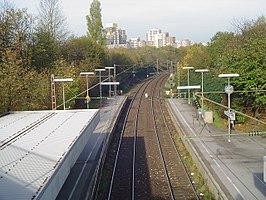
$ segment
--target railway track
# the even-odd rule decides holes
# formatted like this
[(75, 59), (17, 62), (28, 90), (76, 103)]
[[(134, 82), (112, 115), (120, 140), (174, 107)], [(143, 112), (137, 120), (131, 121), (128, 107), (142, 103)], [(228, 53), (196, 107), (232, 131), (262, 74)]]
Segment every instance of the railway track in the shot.
[[(158, 139), (158, 145), (161, 151), (163, 158), (164, 163), (167, 173), (171, 190), (171, 195), (173, 199), (198, 199), (195, 189), (189, 177), (188, 173), (182, 160), (179, 152), (176, 146), (172, 136), (174, 130), (171, 131), (169, 121), (165, 120), (167, 119), (166, 107), (163, 107), (165, 101), (161, 98), (160, 89), (154, 89), (152, 97), (152, 107), (154, 123), (156, 127), (156, 135)], [(158, 86), (155, 88), (159, 88), (163, 83), (157, 83)]]
[(105, 199), (161, 199), (198, 199), (196, 192), (190, 180), (174, 142), (171, 136), (171, 132), (165, 119), (165, 112), (163, 106), (163, 101), (160, 97), (160, 89), (167, 77), (166, 73), (156, 77), (142, 84), (136, 92), (132, 99), (130, 107), (128, 111), (118, 145), (117, 152), (114, 160), (113, 169), (108, 192)]

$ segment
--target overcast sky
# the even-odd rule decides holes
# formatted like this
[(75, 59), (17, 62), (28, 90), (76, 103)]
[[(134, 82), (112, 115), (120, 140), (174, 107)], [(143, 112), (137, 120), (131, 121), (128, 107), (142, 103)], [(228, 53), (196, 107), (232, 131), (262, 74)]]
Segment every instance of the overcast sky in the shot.
[[(171, 36), (175, 36), (177, 40), (184, 39), (189, 39), (195, 42), (207, 42), (219, 31), (234, 31), (233, 21), (254, 20), (263, 15), (266, 16), (266, 0), (100, 0), (102, 8), (102, 14), (103, 26), (107, 23), (116, 22), (120, 28), (125, 29), (129, 39), (139, 37), (145, 40), (145, 33), (152, 28), (160, 28), (164, 32), (169, 32)], [(86, 19), (85, 17), (88, 13), (92, 0), (61, 0), (64, 14), (67, 18), (67, 22), (71, 31), (78, 36), (86, 34)], [(8, 0), (8, 2), (12, 2), (19, 8), (28, 8), (29, 13), (37, 14), (39, 0)]]

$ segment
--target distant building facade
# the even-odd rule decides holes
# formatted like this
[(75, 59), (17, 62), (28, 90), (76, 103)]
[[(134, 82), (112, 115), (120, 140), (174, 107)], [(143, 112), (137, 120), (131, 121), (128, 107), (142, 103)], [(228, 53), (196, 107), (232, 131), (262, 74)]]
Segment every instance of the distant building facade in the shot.
[(187, 47), (185, 46), (190, 46), (191, 45), (191, 41), (187, 39), (182, 40), (180, 42), (180, 46)]
[(162, 30), (158, 28), (153, 28), (155, 29), (151, 29), (147, 32), (146, 33), (146, 38), (147, 46), (154, 46), (158, 48), (160, 47), (167, 46), (176, 46), (175, 43), (175, 37), (170, 36), (168, 32), (162, 32)]
[(146, 43), (143, 39), (142, 41), (139, 37), (137, 38), (131, 38), (129, 41), (130, 46), (133, 48), (138, 48), (146, 46)]
[(170, 35), (167, 39), (167, 41), (166, 45), (176, 47), (176, 41), (175, 37), (171, 36)]
[(147, 46), (153, 46), (158, 48), (166, 46), (172, 46), (177, 48), (181, 46), (189, 46), (191, 45), (191, 41), (187, 39), (178, 41), (176, 41), (176, 38), (172, 36), (167, 32), (162, 32), (162, 30), (158, 28), (154, 28), (149, 30), (146, 34), (146, 41), (142, 40), (138, 37), (136, 38), (132, 38), (128, 40), (127, 39), (126, 31), (120, 28), (119, 28), (117, 23), (107, 23), (105, 28), (106, 34), (106, 43), (108, 48), (121, 48), (119, 47), (128, 48), (137, 48)]
[(128, 46), (127, 45), (127, 38), (126, 31), (118, 27), (117, 23), (107, 23), (105, 28), (106, 34), (106, 43), (108, 47), (110, 44), (110, 48), (116, 48), (121, 46), (122, 47)]
[(162, 30), (158, 28), (152, 28), (154, 29), (150, 29), (147, 33), (146, 31), (146, 41), (148, 42), (149, 46), (154, 46), (158, 45), (159, 41), (158, 42), (159, 38), (159, 35), (162, 34)]

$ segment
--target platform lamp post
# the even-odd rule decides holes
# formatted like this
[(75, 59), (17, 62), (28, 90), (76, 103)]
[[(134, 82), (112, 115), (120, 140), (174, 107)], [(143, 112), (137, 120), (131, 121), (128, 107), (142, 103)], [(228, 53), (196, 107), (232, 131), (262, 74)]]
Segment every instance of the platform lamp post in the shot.
[(101, 79), (101, 72), (106, 71), (105, 69), (99, 68), (94, 70), (97, 72), (99, 72), (99, 86), (100, 90), (99, 88), (100, 92), (99, 91), (100, 94), (100, 107), (102, 104), (102, 92)]
[(80, 72), (80, 75), (85, 75), (86, 79), (86, 99), (87, 109), (89, 109), (89, 103), (90, 99), (89, 95), (88, 82), (88, 75), (94, 75), (94, 72)]
[[(113, 81), (116, 82), (116, 66), (120, 66), (115, 64), (114, 65), (114, 74)], [(114, 94), (116, 98), (117, 89), (117, 87), (115, 84), (114, 87)]]
[(239, 74), (219, 74), (218, 77), (221, 78), (226, 78), (228, 79), (228, 83), (226, 87), (225, 85), (225, 91), (228, 95), (228, 111), (225, 111), (226, 116), (227, 114), (228, 120), (228, 142), (231, 142), (231, 120), (235, 120), (233, 118), (234, 115), (235, 114), (231, 113), (231, 107), (230, 109), (231, 103), (230, 95), (233, 93), (233, 86), (230, 85), (230, 78), (239, 77)]
[(63, 109), (65, 110), (66, 109), (65, 102), (65, 97), (64, 86), (64, 82), (71, 82), (74, 80), (71, 78), (58, 78), (53, 80), (55, 81), (53, 82), (62, 82), (62, 86), (63, 98)]
[(203, 95), (204, 91), (204, 74), (203, 76), (204, 72), (209, 72), (209, 70), (207, 69), (198, 69), (194, 71), (196, 72), (200, 72), (202, 76), (201, 85), (201, 91), (202, 89), (201, 96), (201, 102), (202, 100), (201, 105), (202, 109), (201, 110), (203, 120), (204, 118), (204, 93)]
[[(105, 67), (106, 70), (108, 70), (108, 81), (111, 82), (111, 77), (110, 70), (115, 68), (113, 67)], [(111, 83), (109, 86), (109, 98), (111, 98)]]
[(187, 80), (188, 86), (187, 84), (188, 88), (188, 104), (190, 104), (191, 103), (190, 98), (190, 92), (189, 85), (190, 87), (189, 73), (190, 69), (194, 69), (194, 67), (183, 67), (183, 69), (187, 69)]

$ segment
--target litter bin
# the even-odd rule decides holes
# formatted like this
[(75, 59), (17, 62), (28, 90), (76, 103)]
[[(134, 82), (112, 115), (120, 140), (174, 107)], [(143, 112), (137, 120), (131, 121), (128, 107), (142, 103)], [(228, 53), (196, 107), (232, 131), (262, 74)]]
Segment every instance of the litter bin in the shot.
[(206, 123), (211, 123), (209, 124), (213, 123), (213, 112), (211, 110), (207, 110), (205, 111), (204, 112), (204, 119)]

